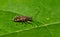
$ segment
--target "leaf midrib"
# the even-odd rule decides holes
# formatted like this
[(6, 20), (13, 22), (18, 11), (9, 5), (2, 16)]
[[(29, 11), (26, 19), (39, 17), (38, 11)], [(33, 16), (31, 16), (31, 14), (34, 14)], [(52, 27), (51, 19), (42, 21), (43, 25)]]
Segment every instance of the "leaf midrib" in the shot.
[(42, 27), (46, 27), (50, 25), (59, 24), (60, 22), (59, 20), (59, 22), (49, 23), (51, 24), (46, 24), (38, 26), (33, 27), (29, 29), (19, 30), (13, 32), (7, 33), (0, 35), (1, 36), (14, 33), (20, 32), (33, 29)]

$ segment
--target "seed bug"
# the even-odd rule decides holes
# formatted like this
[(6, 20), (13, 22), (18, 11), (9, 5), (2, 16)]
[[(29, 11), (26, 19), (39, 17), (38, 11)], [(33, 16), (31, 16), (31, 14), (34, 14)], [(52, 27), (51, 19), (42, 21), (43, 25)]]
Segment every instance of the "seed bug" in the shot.
[(32, 19), (32, 17), (26, 16), (18, 16), (14, 18), (14, 22), (27, 22), (31, 23)]

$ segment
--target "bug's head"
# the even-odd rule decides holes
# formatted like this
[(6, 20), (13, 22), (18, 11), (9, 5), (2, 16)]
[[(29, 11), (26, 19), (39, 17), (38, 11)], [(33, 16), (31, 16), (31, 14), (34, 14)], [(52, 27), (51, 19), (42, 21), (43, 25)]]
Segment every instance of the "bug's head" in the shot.
[(32, 21), (32, 16), (31, 18), (30, 16), (28, 21)]

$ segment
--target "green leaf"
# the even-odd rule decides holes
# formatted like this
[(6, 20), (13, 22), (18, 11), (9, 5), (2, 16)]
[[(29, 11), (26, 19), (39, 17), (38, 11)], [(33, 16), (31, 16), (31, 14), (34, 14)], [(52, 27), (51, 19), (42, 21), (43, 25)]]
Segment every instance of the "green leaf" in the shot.
[[(0, 0), (0, 37), (60, 37), (60, 0)], [(14, 17), (19, 16), (23, 16), (21, 15), (28, 16), (32, 17), (32, 21), (33, 20), (31, 24), (27, 22), (26, 23), (22, 22), (14, 22), (13, 18), (14, 20)]]

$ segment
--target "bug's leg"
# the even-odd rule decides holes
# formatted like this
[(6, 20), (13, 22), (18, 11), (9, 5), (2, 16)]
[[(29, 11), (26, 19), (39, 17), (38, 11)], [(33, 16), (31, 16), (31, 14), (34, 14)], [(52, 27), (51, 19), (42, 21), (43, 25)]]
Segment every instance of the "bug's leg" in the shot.
[(20, 22), (23, 24), (25, 22)]
[(30, 21), (26, 21), (31, 24), (33, 22)]
[(27, 21), (27, 23), (32, 25), (33, 27), (33, 25), (32, 21)]
[(27, 23), (28, 22), (22, 22), (24, 23), (24, 27), (26, 27)]

